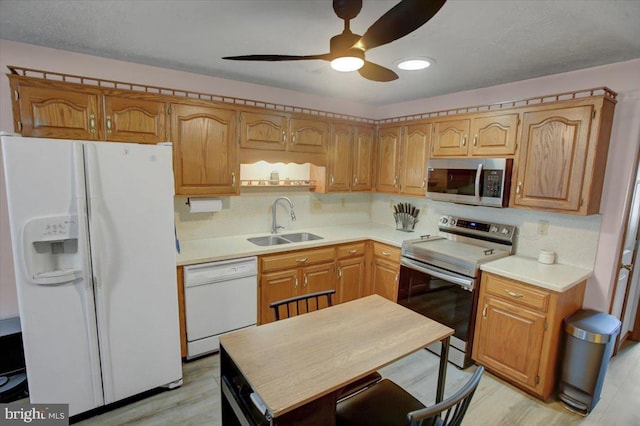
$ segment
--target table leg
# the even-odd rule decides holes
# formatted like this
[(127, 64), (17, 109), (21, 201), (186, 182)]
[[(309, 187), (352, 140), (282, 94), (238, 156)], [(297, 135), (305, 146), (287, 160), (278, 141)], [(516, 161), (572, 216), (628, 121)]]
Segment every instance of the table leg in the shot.
[(436, 398), (436, 403), (442, 402), (444, 395), (445, 386), (446, 378), (446, 373), (448, 361), (449, 343), (451, 337), (447, 337), (442, 340), (439, 369), (437, 389)]

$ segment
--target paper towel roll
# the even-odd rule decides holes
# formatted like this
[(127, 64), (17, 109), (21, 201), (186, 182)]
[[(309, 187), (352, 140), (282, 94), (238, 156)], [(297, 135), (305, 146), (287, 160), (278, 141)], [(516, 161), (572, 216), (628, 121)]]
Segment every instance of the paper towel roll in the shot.
[(221, 211), (222, 207), (222, 200), (219, 198), (189, 198), (188, 201), (190, 214), (191, 213), (216, 212)]

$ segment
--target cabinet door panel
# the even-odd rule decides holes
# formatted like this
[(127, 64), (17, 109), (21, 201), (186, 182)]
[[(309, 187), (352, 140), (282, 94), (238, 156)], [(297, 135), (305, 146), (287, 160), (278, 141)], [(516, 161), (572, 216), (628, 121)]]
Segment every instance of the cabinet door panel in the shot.
[(169, 136), (166, 132), (166, 116), (165, 103), (151, 100), (134, 99), (109, 95), (105, 95), (104, 99), (105, 105), (105, 130), (106, 140), (121, 142), (147, 143), (154, 144), (163, 141), (167, 141)]
[(338, 261), (337, 267), (338, 269), (338, 278), (336, 295), (337, 303), (341, 303), (356, 299), (363, 296), (362, 295), (365, 271), (365, 258), (361, 255), (360, 257)]
[(353, 180), (351, 186), (352, 191), (370, 191), (372, 187), (373, 169), (373, 158), (375, 138), (373, 128), (367, 127), (355, 126), (355, 135), (352, 165), (353, 163)]
[(329, 132), (329, 127), (327, 123), (322, 121), (303, 119), (291, 119), (291, 137), (288, 149), (293, 152), (318, 153), (326, 153), (328, 144)]
[(532, 388), (536, 388), (536, 378), (540, 361), (545, 319), (544, 315), (524, 309), (497, 298), (485, 296), (479, 305), (479, 309), (483, 309), (483, 316), (479, 318), (476, 355), (478, 361)]
[(579, 210), (588, 144), (592, 106), (570, 108), (524, 113), (523, 131), (518, 165), (515, 202), (515, 206), (529, 206), (574, 211)]
[(398, 288), (398, 279), (399, 265), (375, 258), (373, 262), (372, 280), (373, 288), (373, 293), (378, 294), (394, 302), (397, 302)]
[(398, 183), (399, 177), (399, 158), (401, 138), (401, 127), (392, 127), (380, 129), (378, 144), (377, 167), (377, 176), (376, 191), (381, 192), (396, 193), (399, 189)]
[(243, 148), (249, 148), (265, 150), (275, 150), (284, 151), (286, 146), (287, 128), (288, 117), (275, 114), (265, 114), (246, 112), (240, 114), (241, 127), (240, 146)]
[(96, 140), (101, 138), (99, 121), (100, 113), (98, 99), (98, 95), (89, 91), (78, 91), (70, 89), (44, 88), (20, 85), (19, 92), (20, 118), (22, 125), (22, 136), (73, 139)]
[(433, 137), (431, 154), (433, 157), (450, 156), (466, 156), (468, 151), (468, 138), (470, 127), (470, 119), (458, 119), (456, 120), (438, 121), (434, 123)]
[(516, 147), (516, 135), (518, 120), (518, 114), (510, 114), (506, 115), (475, 117), (472, 121), (470, 137), (472, 137), (472, 142), (470, 148), (471, 155), (486, 156), (495, 155), (499, 156), (506, 155), (514, 155)]
[[(317, 265), (301, 268), (301, 293), (313, 293), (328, 290), (336, 290), (335, 269), (335, 262), (325, 264)], [(327, 303), (323, 297), (320, 301), (319, 309), (327, 307)]]
[(172, 140), (174, 144), (174, 168), (177, 195), (200, 195), (233, 194), (237, 193), (236, 177), (238, 173), (237, 156), (237, 147), (235, 143), (235, 112), (222, 109), (181, 105), (174, 105), (172, 115)]
[(402, 161), (401, 192), (410, 195), (425, 195), (427, 175), (427, 167), (428, 153), (431, 131), (431, 124), (409, 125), (405, 130), (404, 136), (402, 144), (403, 148)]
[[(260, 281), (260, 320), (261, 324), (275, 321), (273, 310), (268, 306), (271, 303), (298, 295), (299, 284), (298, 273), (298, 268), (261, 275)], [(297, 312), (292, 312), (292, 316), (297, 314)]]
[(331, 141), (329, 145), (329, 159), (328, 163), (329, 179), (328, 187), (330, 191), (349, 191), (351, 180), (351, 155), (353, 144), (353, 132), (351, 126), (343, 125), (335, 125), (331, 135)]

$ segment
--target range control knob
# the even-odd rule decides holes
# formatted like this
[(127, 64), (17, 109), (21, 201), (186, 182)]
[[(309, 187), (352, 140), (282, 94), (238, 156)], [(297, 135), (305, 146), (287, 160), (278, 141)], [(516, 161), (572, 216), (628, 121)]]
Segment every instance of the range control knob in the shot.
[(449, 222), (450, 226), (455, 226), (456, 224), (456, 220), (454, 219), (450, 219)]
[(448, 218), (446, 217), (441, 217), (440, 219), (440, 223), (444, 225), (446, 225), (448, 222)]
[(495, 233), (496, 233), (500, 230), (494, 225), (493, 224), (490, 228), (490, 232)]
[(506, 228), (502, 228), (500, 232), (505, 235), (508, 235), (510, 231)]

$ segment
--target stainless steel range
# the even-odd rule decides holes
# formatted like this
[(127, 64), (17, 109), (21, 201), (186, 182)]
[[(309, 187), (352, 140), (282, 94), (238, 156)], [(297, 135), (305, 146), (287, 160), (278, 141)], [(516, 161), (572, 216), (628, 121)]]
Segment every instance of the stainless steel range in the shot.
[[(473, 340), (473, 333), (478, 296), (477, 287), (480, 281), (480, 264), (511, 255), (516, 231), (515, 226), (478, 221), (450, 216), (442, 216), (439, 220), (440, 235), (424, 235), (420, 238), (404, 241), (402, 248), (401, 266), (399, 285), (398, 303), (448, 326), (455, 330), (449, 352), (449, 361), (461, 368), (465, 368), (471, 364), (471, 351)], [(439, 343), (428, 348), (437, 354), (441, 353)]]

